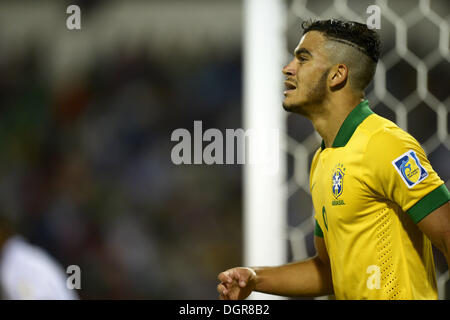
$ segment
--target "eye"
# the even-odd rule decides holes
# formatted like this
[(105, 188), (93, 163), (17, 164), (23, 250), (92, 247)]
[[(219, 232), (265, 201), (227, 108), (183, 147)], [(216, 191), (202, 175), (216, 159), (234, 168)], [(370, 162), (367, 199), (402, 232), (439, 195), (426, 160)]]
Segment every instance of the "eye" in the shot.
[(298, 56), (298, 58), (297, 59), (301, 62), (303, 62), (308, 61), (306, 60), (308, 59), (303, 56)]

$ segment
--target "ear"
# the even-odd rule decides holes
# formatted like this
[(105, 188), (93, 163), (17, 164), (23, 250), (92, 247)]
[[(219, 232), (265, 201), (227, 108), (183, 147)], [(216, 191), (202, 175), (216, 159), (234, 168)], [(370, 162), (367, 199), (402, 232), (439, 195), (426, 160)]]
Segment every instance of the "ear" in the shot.
[(348, 67), (344, 64), (338, 64), (334, 66), (333, 66), (329, 74), (329, 85), (332, 90), (335, 89), (335, 90), (343, 87), (345, 84), (347, 80), (348, 76)]

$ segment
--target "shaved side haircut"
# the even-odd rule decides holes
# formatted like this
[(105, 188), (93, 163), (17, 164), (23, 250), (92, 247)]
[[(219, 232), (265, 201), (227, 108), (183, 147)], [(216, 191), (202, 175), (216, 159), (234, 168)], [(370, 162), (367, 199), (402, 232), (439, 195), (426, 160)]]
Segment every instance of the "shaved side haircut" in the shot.
[(336, 64), (341, 63), (346, 65), (349, 71), (348, 79), (351, 87), (356, 91), (364, 91), (373, 79), (380, 54), (380, 40), (378, 34), (374, 31), (370, 29), (364, 24), (333, 19), (328, 20), (310, 21), (305, 21), (302, 25), (305, 34), (310, 31), (317, 31), (322, 33), (327, 39), (325, 46), (329, 54), (329, 59), (331, 64)]

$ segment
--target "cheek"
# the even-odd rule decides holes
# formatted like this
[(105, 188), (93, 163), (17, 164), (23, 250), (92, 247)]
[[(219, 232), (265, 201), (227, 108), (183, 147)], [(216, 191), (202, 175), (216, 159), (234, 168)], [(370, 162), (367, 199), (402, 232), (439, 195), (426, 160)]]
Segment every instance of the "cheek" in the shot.
[(302, 87), (306, 87), (306, 88), (314, 86), (314, 85), (322, 76), (325, 69), (321, 67), (317, 67), (317, 65), (315, 65), (309, 64), (311, 65), (306, 65), (298, 72), (297, 76), (299, 84)]
[(311, 79), (314, 75), (314, 68), (307, 64), (304, 64), (298, 68), (296, 76), (297, 76), (297, 81), (299, 81), (299, 83), (303, 85), (306, 82), (310, 81)]

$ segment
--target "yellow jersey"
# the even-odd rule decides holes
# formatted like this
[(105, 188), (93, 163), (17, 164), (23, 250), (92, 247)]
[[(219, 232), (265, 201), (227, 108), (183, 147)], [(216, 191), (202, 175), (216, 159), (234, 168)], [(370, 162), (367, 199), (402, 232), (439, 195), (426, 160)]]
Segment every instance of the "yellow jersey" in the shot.
[(444, 183), (432, 168), (423, 149), (415, 139), (392, 122), (373, 113), (369, 107), (369, 101), (365, 100), (352, 110), (343, 123), (331, 147), (325, 149), (324, 142), (313, 158), (310, 175), (310, 187), (315, 213), (316, 224), (315, 235), (324, 238), (330, 260), (334, 290), (337, 299), (437, 299), (437, 288), (431, 241), (419, 230), (416, 224), (427, 215), (450, 200), (449, 192)]

